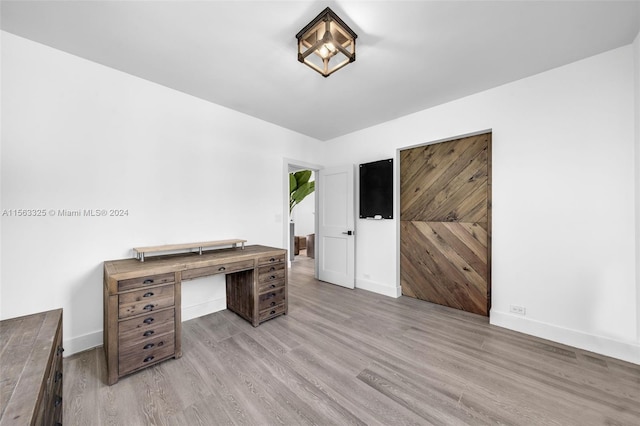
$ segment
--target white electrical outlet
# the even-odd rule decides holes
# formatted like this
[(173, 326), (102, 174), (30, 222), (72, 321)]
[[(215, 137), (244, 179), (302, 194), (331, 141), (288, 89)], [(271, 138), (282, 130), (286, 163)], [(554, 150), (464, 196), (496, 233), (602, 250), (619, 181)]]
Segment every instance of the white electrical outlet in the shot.
[(526, 310), (525, 307), (516, 305), (510, 305), (510, 312), (516, 314), (525, 316), (524, 315), (526, 314)]

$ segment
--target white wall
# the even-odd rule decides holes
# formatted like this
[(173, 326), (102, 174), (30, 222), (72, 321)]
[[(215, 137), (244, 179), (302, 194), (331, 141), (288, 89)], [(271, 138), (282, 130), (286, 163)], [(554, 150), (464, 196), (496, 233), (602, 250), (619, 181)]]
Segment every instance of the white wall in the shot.
[[(324, 163), (328, 166), (345, 162), (355, 164), (392, 157), (397, 158), (398, 149), (490, 129), (493, 133), (493, 242), (492, 323), (640, 363), (637, 328), (636, 263), (634, 196), (634, 119), (634, 55), (632, 46), (626, 46), (544, 73), (329, 141), (326, 153), (341, 151), (339, 160), (328, 155)], [(398, 216), (392, 221), (358, 221), (356, 228), (356, 286), (392, 295), (398, 290)], [(526, 316), (520, 318), (509, 313), (510, 303), (526, 307)]]
[[(1, 319), (59, 307), (64, 307), (64, 336), (68, 354), (102, 343), (102, 261), (132, 256), (133, 246), (233, 238), (247, 238), (248, 243), (283, 247), (283, 230), (289, 219), (282, 214), (286, 200), (282, 172), (283, 157), (309, 162), (317, 156), (321, 146), (318, 141), (204, 101), (21, 38), (2, 31), (2, 211), (16, 209), (43, 209), (45, 217), (2, 217), (2, 265), (0, 313)], [(224, 278), (216, 276), (186, 283), (183, 287), (183, 320), (224, 308)], [(58, 210), (127, 209), (128, 217), (59, 217)]]
[[(69, 354), (101, 343), (102, 315), (102, 260), (131, 256), (131, 246), (194, 240), (242, 237), (254, 243), (282, 246), (286, 226), (283, 157), (331, 167), (346, 162), (356, 164), (394, 157), (398, 166), (397, 149), (488, 129), (493, 129), (493, 323), (640, 363), (640, 275), (637, 271), (638, 231), (630, 232), (640, 220), (638, 173), (640, 152), (638, 113), (639, 83), (634, 87), (634, 60), (639, 63), (639, 42), (582, 61), (321, 144), (317, 141), (189, 96), (2, 32), (2, 94), (1, 209), (70, 209), (128, 209), (127, 217), (2, 217), (0, 313), (1, 319), (57, 307), (65, 308), (65, 344)], [(398, 296), (397, 217), (390, 221), (357, 220), (356, 286), (392, 296)], [(225, 307), (221, 276), (183, 285), (184, 319)], [(526, 318), (509, 315), (509, 304), (525, 305)], [(330, 156), (339, 147), (340, 159)]]

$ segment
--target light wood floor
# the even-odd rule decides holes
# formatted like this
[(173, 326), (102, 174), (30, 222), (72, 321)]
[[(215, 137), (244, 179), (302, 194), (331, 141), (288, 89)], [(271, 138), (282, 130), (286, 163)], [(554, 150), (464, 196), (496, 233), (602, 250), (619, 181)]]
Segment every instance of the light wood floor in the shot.
[(216, 425), (237, 424), (256, 425), (439, 424), (580, 425), (640, 425), (640, 366), (624, 362), (491, 326), (486, 318), (403, 297), (394, 299), (360, 290), (349, 290), (312, 280), (310, 259), (298, 257), (290, 274), (290, 313), (255, 328), (228, 310), (183, 322), (183, 356), (127, 377), (111, 387), (103, 384), (106, 372), (102, 347), (64, 358), (64, 425)]

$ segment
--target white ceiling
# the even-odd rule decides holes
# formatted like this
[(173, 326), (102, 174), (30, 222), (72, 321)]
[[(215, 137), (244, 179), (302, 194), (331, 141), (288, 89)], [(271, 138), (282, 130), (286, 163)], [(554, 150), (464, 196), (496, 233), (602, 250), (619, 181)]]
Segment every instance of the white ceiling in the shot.
[[(322, 140), (326, 140), (547, 70), (633, 42), (640, 29), (640, 1), (377, 1), (42, 1), (1, 1), (1, 25), (3, 30), (50, 46)], [(356, 62), (326, 78), (298, 62), (295, 34), (328, 5), (358, 34)]]

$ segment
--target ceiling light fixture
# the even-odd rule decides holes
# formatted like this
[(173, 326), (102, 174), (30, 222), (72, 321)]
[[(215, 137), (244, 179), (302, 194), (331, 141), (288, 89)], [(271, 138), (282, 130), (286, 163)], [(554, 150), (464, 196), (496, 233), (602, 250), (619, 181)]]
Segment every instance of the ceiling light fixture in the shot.
[(327, 77), (334, 72), (350, 63), (355, 61), (355, 40), (357, 36), (328, 6), (297, 34), (298, 44), (298, 60), (304, 63), (324, 76)]

